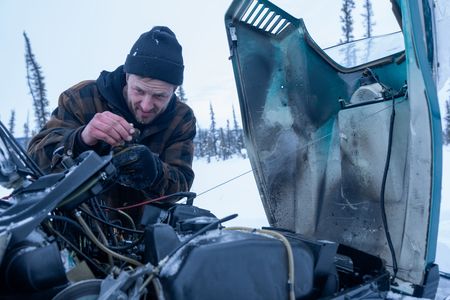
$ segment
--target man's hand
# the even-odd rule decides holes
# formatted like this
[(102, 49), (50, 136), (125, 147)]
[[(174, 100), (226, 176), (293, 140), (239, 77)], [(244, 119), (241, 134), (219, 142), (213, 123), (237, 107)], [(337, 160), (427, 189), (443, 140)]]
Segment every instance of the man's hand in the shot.
[(162, 172), (162, 164), (157, 155), (151, 152), (145, 145), (133, 144), (122, 147), (117, 147), (113, 149), (114, 154), (112, 160), (113, 165), (118, 169), (118, 176), (116, 180), (119, 184), (141, 190), (148, 188), (159, 178)]
[(113, 146), (121, 145), (123, 142), (132, 140), (132, 135), (135, 131), (133, 124), (128, 123), (124, 118), (108, 111), (100, 113), (96, 113), (92, 120), (85, 127), (81, 134), (81, 138), (85, 144), (91, 146), (95, 145), (99, 141), (103, 141)]

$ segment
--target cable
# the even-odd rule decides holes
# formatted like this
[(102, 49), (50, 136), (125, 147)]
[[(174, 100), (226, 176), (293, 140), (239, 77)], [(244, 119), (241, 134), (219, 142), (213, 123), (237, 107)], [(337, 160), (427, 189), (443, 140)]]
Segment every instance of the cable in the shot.
[(165, 200), (174, 197), (191, 197), (193, 193), (195, 196), (195, 193), (189, 192), (178, 192), (172, 194), (163, 196), (145, 201), (135, 204), (127, 206), (116, 208), (119, 210), (124, 210), (142, 206), (148, 204), (163, 200)]
[(84, 213), (90, 217), (104, 224), (121, 230), (131, 232), (131, 233), (142, 234), (145, 232), (141, 230), (132, 229), (120, 226), (101, 219), (101, 218), (98, 217), (92, 214), (87, 211), (82, 207), (78, 208)]
[(386, 213), (385, 202), (385, 194), (387, 178), (390, 163), (392, 146), (393, 133), (395, 117), (395, 98), (392, 98), (392, 111), (390, 119), (390, 123), (388, 141), (388, 146), (385, 165), (383, 174), (381, 190), (380, 195), (380, 201), (381, 215), (384, 229), (389, 249), (391, 253), (394, 274), (391, 280), (393, 282), (395, 279), (398, 271), (398, 267), (397, 262), (395, 251), (392, 241), (388, 226)]
[(289, 242), (286, 237), (279, 233), (275, 231), (263, 229), (256, 229), (245, 227), (229, 227), (224, 230), (229, 230), (246, 231), (252, 233), (256, 232), (258, 233), (270, 235), (279, 240), (283, 243), (286, 249), (288, 261), (288, 278), (289, 300), (295, 300), (295, 292), (294, 287), (295, 283), (294, 260), (293, 255), (292, 248)]
[(108, 220), (108, 218), (101, 208), (99, 203), (98, 202), (98, 198), (94, 196), (88, 201), (89, 203), (96, 215), (106, 221)]
[(121, 210), (117, 210), (118, 213), (127, 219), (131, 226), (133, 230), (136, 230), (136, 226), (134, 221), (132, 217), (128, 214), (124, 212)]
[[(100, 207), (104, 209), (113, 211), (118, 213), (119, 214), (120, 214), (127, 218), (130, 222), (134, 230), (136, 228), (135, 225), (134, 221), (130, 215), (120, 210), (119, 209), (104, 205), (100, 205)], [(111, 226), (116, 226), (112, 224), (111, 222)]]
[[(90, 199), (89, 203), (95, 213), (96, 216), (105, 221), (109, 221), (109, 218), (101, 208), (97, 197), (94, 196), (94, 197)], [(116, 235), (114, 234), (114, 230), (112, 227), (108, 227), (107, 230), (109, 234), (112, 238), (112, 243), (115, 245), (119, 244), (118, 243)]]
[(93, 233), (81, 215), (81, 211), (75, 211), (75, 216), (83, 228), (90, 239), (103, 251), (108, 254), (110, 254), (114, 257), (127, 262), (136, 266), (142, 266), (142, 263), (133, 259), (120, 254), (113, 251), (109, 249), (98, 240)]
[[(104, 246), (105, 245), (107, 247), (109, 246), (108, 241), (102, 229), (96, 220), (94, 220), (95, 228), (96, 226), (99, 235), (102, 240)], [(107, 252), (108, 260), (112, 268), (114, 267), (114, 263), (113, 256), (110, 254), (112, 253)], [(89, 209), (89, 208), (86, 203), (84, 203), (80, 205), (82, 207), (89, 212), (91, 212)]]
[(48, 215), (44, 220), (50, 221), (51, 220), (56, 220), (64, 222), (73, 226), (79, 230), (80, 232), (84, 233), (84, 231), (80, 225), (78, 223), (71, 219), (65, 216), (55, 215)]
[(206, 193), (221, 186), (226, 184), (234, 180), (251, 172), (253, 172), (253, 169), (250, 170), (245, 172), (228, 180), (217, 185), (198, 194), (197, 196), (201, 196), (201, 195)]

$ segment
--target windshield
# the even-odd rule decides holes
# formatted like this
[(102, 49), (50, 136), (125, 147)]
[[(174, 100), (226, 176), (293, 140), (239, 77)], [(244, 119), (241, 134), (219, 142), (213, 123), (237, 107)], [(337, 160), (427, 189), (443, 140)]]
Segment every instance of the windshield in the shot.
[(341, 1), (311, 1), (301, 0), (297, 1), (281, 0), (274, 0), (273, 3), (287, 12), (296, 18), (302, 18), (310, 36), (321, 49), (325, 51), (327, 55), (339, 65), (345, 68), (350, 68), (362, 65), (399, 52), (404, 50), (403, 38), (397, 21), (393, 13), (391, 13), (391, 3), (389, 0), (377, 1), (371, 1), (371, 5), (370, 30), (367, 29), (367, 10), (362, 1), (356, 1), (355, 6), (351, 13), (352, 23), (353, 21), (350, 41), (346, 42), (342, 22), (343, 14)]
[(368, 63), (400, 52), (404, 50), (404, 44), (402, 32), (397, 32), (390, 34), (368, 38), (339, 45), (325, 49), (326, 54), (338, 64), (346, 68), (354, 67)]

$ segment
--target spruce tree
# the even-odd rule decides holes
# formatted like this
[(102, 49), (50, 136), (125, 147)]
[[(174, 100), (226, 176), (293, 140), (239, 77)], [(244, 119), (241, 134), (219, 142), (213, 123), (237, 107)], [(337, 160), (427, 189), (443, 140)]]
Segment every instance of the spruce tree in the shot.
[(372, 18), (373, 17), (373, 13), (371, 0), (365, 0), (363, 5), (364, 11), (364, 12), (362, 15), (364, 19), (364, 26), (366, 30), (364, 37), (371, 37), (372, 35), (373, 27), (375, 24), (375, 23)]
[(228, 147), (225, 134), (223, 128), (220, 128), (219, 131), (220, 150), (220, 158), (221, 156), (222, 160), (226, 160), (229, 158), (229, 154)]
[(445, 145), (449, 145), (450, 143), (450, 100), (446, 101), (446, 115), (444, 119), (445, 121), (445, 127), (443, 133), (443, 142)]
[(208, 158), (212, 157), (217, 155), (217, 133), (216, 126), (215, 115), (212, 104), (210, 102), (210, 116), (211, 120), (209, 133), (208, 136)]
[(184, 89), (182, 85), (180, 85), (177, 90), (176, 93), (177, 97), (181, 100), (179, 101), (186, 103), (188, 99), (187, 99)]
[(225, 137), (228, 149), (230, 156), (237, 153), (235, 143), (233, 137), (232, 132), (230, 128), (230, 122), (227, 118), (226, 122), (226, 126)]
[(243, 131), (242, 130), (239, 126), (236, 115), (235, 111), (234, 106), (232, 106), (233, 124), (234, 124), (233, 133), (233, 142), (236, 148), (236, 153), (241, 154), (241, 151), (244, 147)]
[(342, 24), (341, 28), (344, 39), (340, 41), (346, 43), (352, 41), (354, 37), (353, 34), (353, 21), (352, 12), (355, 7), (355, 5), (354, 0), (343, 0), (343, 4), (341, 10), (342, 14), (340, 18)]
[(32, 96), (36, 120), (36, 124), (39, 129), (42, 128), (47, 121), (50, 114), (48, 110), (49, 103), (46, 95), (46, 91), (44, 81), (44, 77), (42, 74), (41, 67), (37, 62), (32, 51), (30, 41), (26, 33), (23, 33), (25, 40), (25, 56), (27, 76), (27, 81), (31, 96)]
[(10, 118), (9, 121), (8, 126), (9, 124), (9, 132), (12, 134), (10, 135), (14, 135), (15, 127), (16, 118), (15, 117), (15, 110), (11, 110)]
[(27, 111), (27, 117), (26, 121), (23, 125), (24, 137), (24, 145), (26, 145), (27, 147), (30, 137), (30, 133), (29, 118), (29, 114)]

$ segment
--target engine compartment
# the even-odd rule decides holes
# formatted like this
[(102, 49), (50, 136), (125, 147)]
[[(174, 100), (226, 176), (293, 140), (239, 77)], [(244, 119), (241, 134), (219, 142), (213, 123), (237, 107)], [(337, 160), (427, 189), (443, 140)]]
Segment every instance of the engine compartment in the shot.
[(256, 228), (226, 227), (226, 221), (235, 217), (235, 214), (219, 220), (212, 212), (193, 206), (194, 193), (176, 194), (188, 199), (187, 204), (158, 202), (145, 204), (140, 224), (134, 224), (125, 210), (113, 209), (100, 201), (97, 195), (107, 188), (114, 175), (114, 168), (107, 158), (101, 158), (93, 151), (82, 155), (68, 172), (57, 175), (45, 175), (23, 188), (17, 190), (7, 199), (0, 200), (0, 225), (3, 254), (0, 269), (0, 299), (80, 299), (89, 295), (101, 299), (119, 299), (119, 295), (126, 295), (130, 299), (232, 299), (313, 299), (335, 297), (352, 289), (365, 287), (369, 293), (375, 284), (378, 288), (375, 292), (382, 296), (389, 288), (389, 275), (380, 259), (331, 241), (309, 239), (292, 231), (276, 228)]

